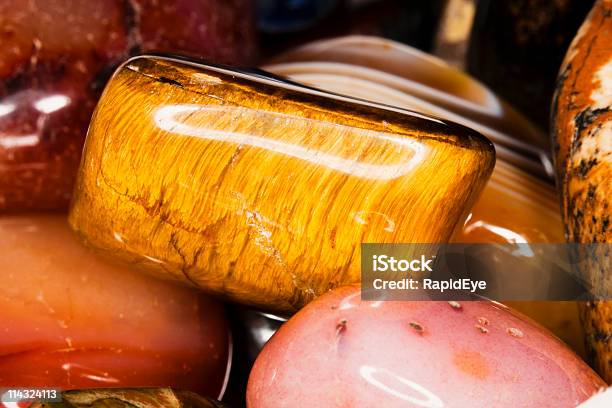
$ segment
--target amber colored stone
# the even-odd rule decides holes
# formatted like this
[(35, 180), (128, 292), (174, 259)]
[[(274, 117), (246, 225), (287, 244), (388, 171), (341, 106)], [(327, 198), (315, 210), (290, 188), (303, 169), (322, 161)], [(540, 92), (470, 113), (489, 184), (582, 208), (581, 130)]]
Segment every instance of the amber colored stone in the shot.
[(98, 407), (131, 408), (135, 407), (142, 408), (221, 408), (225, 406), (216, 401), (189, 392), (167, 388), (151, 388), (131, 389), (111, 388), (105, 389), (97, 389), (74, 391), (65, 391), (61, 393), (62, 403), (34, 403), (30, 408), (81, 408)]
[[(602, 0), (597, 2), (571, 44), (559, 74), (558, 85), (553, 102), (554, 151), (556, 158), (557, 179), (562, 201), (562, 212), (568, 241), (582, 243), (612, 243), (612, 70), (612, 0)], [(594, 366), (607, 381), (612, 381), (612, 301), (602, 301), (585, 303), (583, 310), (584, 325), (587, 337), (587, 350), (591, 356)], [(612, 285), (612, 256), (604, 251), (597, 254), (592, 263), (582, 270), (586, 279), (595, 288), (609, 292)]]
[(140, 0), (104, 0), (92, 1), (58, 0), (17, 2), (0, 0), (0, 212), (34, 210), (65, 209), (69, 201), (87, 128), (98, 97), (108, 77), (115, 67), (130, 56), (143, 52), (160, 51), (179, 53), (235, 64), (250, 63), (254, 53), (254, 39), (249, 2), (245, 0), (176, 0), (166, 1)]
[[(371, 81), (392, 90), (404, 93), (412, 98), (412, 109), (455, 121), (480, 132), (499, 146), (504, 146), (522, 153), (547, 153), (546, 134), (532, 124), (527, 119), (480, 82), (436, 57), (404, 44), (377, 37), (351, 35), (312, 42), (286, 52), (273, 60), (273, 65), (265, 67), (276, 73), (293, 77), (302, 83), (312, 80), (325, 89), (338, 85), (333, 82), (334, 77), (344, 76), (345, 82)], [(367, 100), (387, 98), (389, 104), (398, 105), (391, 92), (379, 92), (354, 84), (349, 95), (359, 94)], [(503, 157), (503, 152), (498, 152), (498, 157)]]
[(230, 299), (272, 310), (291, 312), (333, 287), (360, 280), (360, 243), (365, 242), (446, 242), (488, 178), (494, 163), (493, 145), (477, 133), (463, 127), (399, 109), (380, 107), (254, 75), (158, 57), (143, 57), (129, 61), (116, 72), (98, 106), (89, 131), (70, 216), (71, 224), (87, 243), (125, 262), (192, 284)]

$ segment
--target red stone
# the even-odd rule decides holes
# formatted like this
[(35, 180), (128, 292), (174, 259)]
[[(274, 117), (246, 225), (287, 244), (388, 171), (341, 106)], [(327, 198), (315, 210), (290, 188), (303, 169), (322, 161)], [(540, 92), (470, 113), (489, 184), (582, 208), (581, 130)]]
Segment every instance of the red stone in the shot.
[(109, 76), (118, 64), (133, 55), (150, 52), (171, 52), (232, 64), (250, 64), (254, 58), (255, 40), (250, 2), (246, 0), (105, 0), (89, 1), (67, 0), (34, 0), (16, 3), (8, 0), (0, 0), (0, 212), (33, 210), (64, 209), (68, 204), (88, 124), (97, 100)]

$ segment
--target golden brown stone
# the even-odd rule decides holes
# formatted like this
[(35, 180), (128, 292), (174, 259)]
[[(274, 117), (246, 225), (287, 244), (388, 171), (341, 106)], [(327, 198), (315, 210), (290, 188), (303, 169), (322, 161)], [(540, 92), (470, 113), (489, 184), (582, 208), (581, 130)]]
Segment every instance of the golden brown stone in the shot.
[(72, 227), (90, 244), (117, 258), (164, 276), (173, 277), (234, 300), (278, 311), (293, 311), (321, 293), (341, 284), (359, 281), (360, 242), (446, 242), (488, 178), (494, 163), (493, 146), (478, 134), (466, 128), (402, 110), (377, 106), (248, 74), (158, 57), (142, 57), (127, 62), (115, 75), (105, 91), (90, 127), (70, 217)]

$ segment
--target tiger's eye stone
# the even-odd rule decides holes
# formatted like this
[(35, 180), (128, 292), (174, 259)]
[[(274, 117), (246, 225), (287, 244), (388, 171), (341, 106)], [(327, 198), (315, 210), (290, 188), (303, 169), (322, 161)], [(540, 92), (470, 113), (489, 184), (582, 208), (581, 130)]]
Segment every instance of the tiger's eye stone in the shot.
[[(612, 0), (601, 0), (596, 3), (571, 44), (560, 71), (553, 103), (553, 139), (558, 184), (562, 201), (562, 213), (568, 241), (580, 243), (612, 243), (612, 40)], [(585, 303), (583, 310), (583, 321), (587, 339), (587, 348), (594, 366), (606, 381), (612, 381), (612, 301), (598, 301)], [(610, 290), (612, 286), (612, 256), (604, 246), (582, 270), (585, 279), (596, 289)]]
[(70, 216), (71, 224), (87, 243), (129, 263), (196, 285), (211, 293), (270, 310), (291, 312), (330, 288), (360, 279), (360, 242), (445, 242), (488, 178), (494, 164), (494, 149), (485, 138), (466, 128), (399, 109), (378, 107), (262, 76), (159, 57), (139, 57), (128, 62), (115, 73), (98, 106), (89, 131)]
[(250, 18), (250, 3), (245, 0), (172, 0), (168, 1), (138, 0), (106, 0), (88, 1), (66, 0), (34, 0), (16, 3), (8, 0), (0, 0), (0, 212), (67, 209), (77, 170), (84, 139), (95, 104), (108, 77), (115, 67), (131, 56), (142, 52), (161, 51), (180, 53), (233, 64), (250, 63), (254, 52), (253, 24)]

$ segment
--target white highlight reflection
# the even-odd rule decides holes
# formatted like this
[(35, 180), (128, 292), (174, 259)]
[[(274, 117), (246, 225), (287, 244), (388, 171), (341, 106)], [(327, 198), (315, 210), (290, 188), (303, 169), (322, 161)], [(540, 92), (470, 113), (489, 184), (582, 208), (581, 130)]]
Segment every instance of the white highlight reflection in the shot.
[[(482, 228), (491, 232), (501, 237), (509, 243), (514, 244), (528, 244), (527, 238), (509, 229), (491, 224), (483, 221), (477, 221), (472, 224), (464, 228), (464, 233), (468, 234), (475, 229)], [(511, 252), (514, 255), (521, 255), (527, 257), (536, 256), (528, 245), (521, 245)]]
[(0, 117), (3, 116), (7, 115), (13, 112), (15, 109), (16, 108), (14, 104), (12, 103), (0, 103)]
[[(423, 160), (427, 148), (422, 144), (403, 136), (363, 129), (355, 129), (348, 126), (328, 123), (292, 115), (270, 112), (263, 113), (259, 111), (240, 107), (186, 105), (171, 105), (159, 108), (154, 113), (154, 121), (158, 127), (168, 132), (206, 139), (257, 147), (296, 158), (354, 176), (369, 179), (393, 179), (407, 174)], [(355, 144), (355, 138), (363, 137), (376, 139), (390, 143), (390, 147), (404, 152), (406, 159), (398, 164), (373, 164), (360, 162), (357, 153), (355, 158), (345, 158), (319, 150), (270, 138), (263, 134), (254, 134), (258, 127), (249, 129), (249, 133), (226, 130), (219, 130), (212, 127), (215, 120), (226, 115), (234, 119), (243, 117), (255, 123), (266, 121), (268, 124), (282, 126), (290, 132), (292, 127), (305, 129), (305, 125), (327, 126), (331, 129), (345, 128), (347, 133), (352, 130), (351, 139), (347, 143)], [(210, 120), (200, 121), (200, 126), (190, 125), (184, 122), (198, 113), (210, 116)]]
[(0, 146), (7, 149), (21, 147), (36, 146), (39, 142), (39, 136), (35, 134), (30, 135), (16, 136), (4, 136), (0, 137)]
[(109, 373), (97, 370), (75, 363), (65, 363), (60, 367), (65, 371), (69, 372), (69, 375), (75, 375), (87, 379), (98, 382), (109, 384), (114, 384), (119, 383), (119, 380), (109, 375)]
[(71, 102), (70, 98), (64, 95), (51, 95), (42, 98), (35, 102), (34, 107), (42, 113), (48, 114), (54, 112), (63, 108)]
[[(360, 367), (360, 375), (371, 384), (390, 395), (413, 404), (417, 406), (429, 408), (443, 408), (444, 404), (441, 399), (432, 392), (428, 390), (424, 387), (412, 381), (390, 371), (386, 369), (381, 369), (365, 365)], [(381, 377), (386, 376), (400, 383), (406, 385), (409, 390), (419, 395), (417, 396), (407, 395), (383, 382)]]
[(361, 292), (357, 292), (345, 297), (342, 300), (339, 306), (339, 310), (345, 310), (354, 308), (359, 306), (361, 299)]
[(385, 214), (381, 212), (373, 211), (358, 211), (353, 214), (353, 217), (356, 222), (362, 225), (366, 225), (370, 222), (368, 220), (373, 216), (377, 216), (383, 218), (387, 224), (383, 231), (391, 232), (395, 232), (395, 222), (390, 217)]
[(528, 243), (525, 237), (509, 229), (491, 224), (483, 221), (477, 221), (472, 224), (466, 227), (464, 230), (465, 233), (469, 233), (476, 229), (481, 228), (485, 229), (497, 235), (502, 237), (509, 243)]

